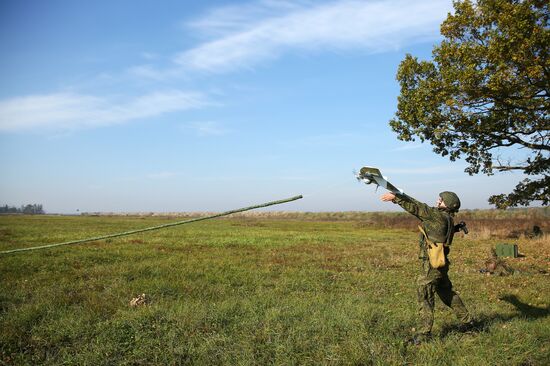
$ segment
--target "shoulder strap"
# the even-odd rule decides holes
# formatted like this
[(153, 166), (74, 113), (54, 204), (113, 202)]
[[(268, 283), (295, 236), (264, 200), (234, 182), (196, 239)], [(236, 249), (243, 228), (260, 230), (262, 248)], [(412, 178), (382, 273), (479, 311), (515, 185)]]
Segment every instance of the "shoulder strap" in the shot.
[(445, 245), (450, 245), (452, 231), (454, 228), (452, 219), (450, 215), (448, 214), (447, 213), (448, 231), (446, 236)]
[(429, 247), (430, 247), (434, 244), (433, 243), (429, 238), (426, 232), (422, 226), (423, 225), (418, 225), (418, 227), (425, 240), (426, 245)]

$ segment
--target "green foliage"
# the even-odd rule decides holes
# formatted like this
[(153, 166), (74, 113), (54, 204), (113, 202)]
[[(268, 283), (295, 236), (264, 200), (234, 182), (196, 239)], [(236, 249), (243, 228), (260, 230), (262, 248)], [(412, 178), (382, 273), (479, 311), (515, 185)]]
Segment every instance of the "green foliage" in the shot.
[(7, 204), (3, 206), (0, 206), (0, 213), (12, 213), (35, 214), (45, 214), (42, 204), (31, 204), (23, 205), (19, 208), (12, 206), (8, 206)]
[[(549, 95), (550, 63), (548, 52), (550, 47), (549, 2), (542, 0), (479, 0), (475, 2), (466, 0), (454, 2), (455, 13), (448, 16), (440, 27), (444, 39), (433, 51), (433, 61), (421, 61), (408, 54), (399, 66), (397, 78), (401, 86), (396, 117), (389, 122), (400, 140), (411, 141), (417, 136), (421, 141), (429, 141), (434, 147), (434, 152), (448, 157), (453, 161), (463, 156), (469, 165), (465, 171), (471, 174), (518, 170), (531, 177), (520, 182), (512, 193), (493, 196), (488, 201), (500, 208), (529, 204), (533, 201), (541, 201), (546, 206), (550, 201), (550, 123), (549, 118), (550, 102)], [(510, 153), (513, 146), (523, 149), (519, 161)]]
[[(417, 233), (408, 229), (360, 226), (361, 220), (318, 221), (304, 215), (308, 219), (234, 218), (205, 222), (100, 242), (0, 257), (0, 364), (33, 365), (368, 365), (544, 365), (550, 357), (549, 286), (546, 275), (535, 270), (535, 266), (546, 268), (550, 255), (548, 242), (521, 245), (523, 271), (512, 277), (487, 277), (478, 272), (485, 259), (478, 255), (496, 244), (490, 240), (474, 242), (462, 237), (455, 238), (451, 255), (451, 278), (466, 304), (483, 324), (483, 331), (465, 335), (457, 330), (458, 320), (437, 301), (433, 342), (416, 347), (405, 344), (416, 322)], [(18, 216), (1, 216), (0, 221), (0, 250), (69, 240), (167, 223), (167, 218)], [(129, 307), (130, 298), (145, 292), (151, 303), (138, 307)], [(536, 255), (542, 262), (532, 262)]]

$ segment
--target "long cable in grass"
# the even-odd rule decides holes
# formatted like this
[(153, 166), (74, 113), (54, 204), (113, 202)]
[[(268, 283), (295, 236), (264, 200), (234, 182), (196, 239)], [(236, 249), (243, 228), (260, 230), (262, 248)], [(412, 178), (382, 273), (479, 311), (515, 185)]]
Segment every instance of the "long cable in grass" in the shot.
[(140, 229), (113, 234), (65, 242), (33, 247), (14, 249), (10, 250), (0, 251), (0, 255), (26, 251), (50, 248), (60, 246), (69, 245), (101, 240), (118, 237), (144, 232), (151, 231), (184, 224), (215, 218), (249, 210), (271, 206), (294, 201), (303, 198), (302, 194), (289, 198), (265, 203), (258, 205), (237, 209), (216, 214), (187, 220)]

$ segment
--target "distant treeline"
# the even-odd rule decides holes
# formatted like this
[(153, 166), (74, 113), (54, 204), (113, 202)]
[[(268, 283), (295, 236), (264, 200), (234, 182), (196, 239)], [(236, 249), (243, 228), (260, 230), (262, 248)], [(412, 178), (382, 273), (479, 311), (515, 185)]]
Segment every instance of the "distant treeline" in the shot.
[(25, 205), (20, 206), (22, 207), (8, 206), (9, 205), (0, 206), (0, 213), (11, 213), (34, 214), (44, 214), (45, 212), (42, 204), (29, 204)]

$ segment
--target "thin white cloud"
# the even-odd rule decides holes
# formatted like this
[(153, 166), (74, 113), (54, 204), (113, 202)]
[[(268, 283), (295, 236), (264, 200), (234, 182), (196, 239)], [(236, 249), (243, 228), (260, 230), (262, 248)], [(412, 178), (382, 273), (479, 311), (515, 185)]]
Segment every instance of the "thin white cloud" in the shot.
[(208, 14), (202, 19), (189, 23), (189, 26), (205, 35), (216, 35), (213, 39), (198, 46), (180, 53), (174, 60), (184, 71), (190, 69), (217, 72), (252, 66), (262, 61), (276, 57), (290, 50), (335, 50), (362, 49), (368, 52), (377, 52), (397, 49), (407, 44), (439, 38), (439, 25), (452, 8), (452, 1), (434, 0), (381, 0), (379, 1), (337, 1), (314, 6), (309, 3), (285, 1), (277, 8), (274, 2), (260, 2), (255, 5), (235, 6), (218, 9)]
[(230, 33), (238, 32), (250, 27), (250, 24), (266, 19), (285, 15), (292, 11), (301, 10), (307, 6), (311, 6), (315, 3), (311, 1), (304, 1), (264, 0), (253, 2), (235, 5), (226, 5), (211, 9), (201, 18), (183, 24), (183, 28), (191, 28), (198, 31), (205, 37), (222, 37)]
[[(416, 0), (340, 1), (322, 2), (303, 0), (261, 0), (243, 5), (220, 7), (185, 25), (207, 40), (195, 47), (181, 52), (172, 58), (172, 66), (161, 66), (160, 55), (143, 52), (142, 57), (150, 62), (146, 65), (138, 66), (129, 69), (130, 74), (144, 78), (163, 80), (168, 78), (192, 74), (197, 71), (221, 72), (250, 67), (289, 52), (306, 51), (362, 50), (368, 52), (376, 52), (395, 49), (407, 44), (439, 37), (439, 24), (453, 7), (449, 0)], [(169, 90), (132, 97), (117, 98), (66, 92), (18, 97), (0, 101), (0, 131), (15, 131), (47, 128), (62, 131), (116, 124), (159, 115), (165, 113), (201, 107), (207, 103), (203, 94)], [(204, 124), (193, 127), (202, 136), (223, 134), (227, 132), (215, 124)]]
[(43, 95), (34, 95), (9, 99), (0, 102), (0, 131), (8, 132), (13, 131), (43, 129), (66, 130), (112, 125), (139, 119), (154, 117), (165, 113), (202, 107), (208, 103), (204, 95), (199, 93), (170, 90), (169, 91), (155, 92), (130, 99), (122, 100), (72, 93), (58, 93)]
[(213, 121), (197, 121), (191, 122), (185, 124), (180, 127), (185, 130), (191, 129), (195, 131), (197, 135), (201, 137), (226, 135), (229, 131), (217, 122)]

